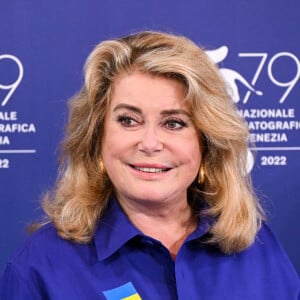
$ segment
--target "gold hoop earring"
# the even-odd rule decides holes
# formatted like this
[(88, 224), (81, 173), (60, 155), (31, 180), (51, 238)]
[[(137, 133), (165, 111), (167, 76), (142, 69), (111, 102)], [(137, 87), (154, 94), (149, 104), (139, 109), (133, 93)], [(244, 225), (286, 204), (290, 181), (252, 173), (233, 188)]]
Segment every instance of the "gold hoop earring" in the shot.
[(101, 158), (99, 161), (99, 167), (101, 174), (105, 174), (106, 170), (105, 171), (105, 167)]
[(198, 182), (199, 184), (203, 184), (205, 180), (205, 174), (204, 165), (201, 165), (199, 170), (198, 177)]

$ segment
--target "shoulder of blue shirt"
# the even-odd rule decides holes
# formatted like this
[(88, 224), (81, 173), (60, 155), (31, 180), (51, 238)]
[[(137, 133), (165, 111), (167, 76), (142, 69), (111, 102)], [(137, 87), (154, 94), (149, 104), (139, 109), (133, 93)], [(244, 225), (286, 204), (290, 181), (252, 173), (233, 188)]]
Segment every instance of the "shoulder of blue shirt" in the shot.
[[(63, 239), (59, 236), (55, 227), (50, 222), (43, 226), (30, 236), (28, 238), (23, 245), (12, 257), (7, 264), (15, 267), (16, 269), (25, 270), (32, 267), (32, 262), (36, 267), (40, 263), (53, 260), (60, 261), (72, 260), (72, 255), (77, 256), (88, 257), (90, 265), (109, 256), (120, 248), (130, 239), (138, 235), (144, 235), (140, 231), (131, 224), (119, 205), (116, 201), (111, 201), (109, 209), (99, 224), (93, 240), (87, 245), (77, 243)], [(297, 276), (296, 272), (277, 238), (266, 223), (263, 223), (261, 228), (258, 233), (253, 244), (237, 255), (244, 257), (248, 256), (252, 258), (258, 257), (262, 258), (266, 257), (269, 266), (273, 262), (282, 265), (283, 272), (289, 272)], [(203, 218), (199, 223), (196, 234), (192, 234), (186, 241), (191, 241), (191, 238), (196, 239), (203, 236), (209, 229), (209, 226), (213, 223), (209, 220)], [(230, 256), (219, 252), (219, 256)], [(210, 247), (202, 244), (201, 247)], [(214, 252), (218, 250), (214, 247)], [(117, 222), (121, 224), (114, 224)]]
[[(56, 253), (61, 253), (61, 251), (68, 251), (68, 248), (78, 248), (76, 247), (84, 248), (86, 244), (80, 244), (70, 241), (64, 239), (59, 236), (56, 229), (53, 224), (50, 222), (43, 226), (27, 238), (23, 245), (20, 248), (10, 259), (8, 263), (16, 265), (30, 262), (33, 258), (38, 261), (39, 257), (48, 256), (52, 256)], [(264, 250), (262, 251), (271, 256), (283, 259), (288, 264), (290, 264), (289, 258), (278, 239), (267, 224), (263, 223), (261, 228), (257, 234), (256, 238), (253, 244), (244, 250), (244, 252), (250, 251), (252, 247), (257, 247)], [(91, 245), (92, 241), (89, 245), (89, 248)]]

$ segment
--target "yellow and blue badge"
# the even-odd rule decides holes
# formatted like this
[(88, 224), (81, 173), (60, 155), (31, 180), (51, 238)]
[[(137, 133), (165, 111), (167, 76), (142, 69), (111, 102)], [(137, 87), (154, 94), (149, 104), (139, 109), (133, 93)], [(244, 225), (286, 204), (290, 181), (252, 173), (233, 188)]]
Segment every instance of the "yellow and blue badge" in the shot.
[(110, 290), (104, 291), (103, 292), (107, 300), (142, 300), (142, 299), (136, 290), (132, 283), (133, 282), (129, 282), (125, 284), (116, 288)]

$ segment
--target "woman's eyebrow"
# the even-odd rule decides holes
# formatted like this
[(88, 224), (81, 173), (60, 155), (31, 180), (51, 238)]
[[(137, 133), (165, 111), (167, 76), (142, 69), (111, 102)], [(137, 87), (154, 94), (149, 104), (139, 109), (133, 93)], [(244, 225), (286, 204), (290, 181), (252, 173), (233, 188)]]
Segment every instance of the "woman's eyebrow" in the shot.
[(167, 110), (163, 110), (161, 113), (161, 115), (166, 116), (177, 114), (178, 116), (178, 114), (182, 114), (188, 116), (190, 118), (191, 116), (189, 112), (183, 109), (171, 109)]
[(142, 110), (139, 108), (135, 106), (129, 104), (123, 103), (119, 103), (121, 104), (116, 105), (114, 109), (113, 108), (113, 112), (114, 112), (121, 109), (127, 109), (137, 113), (142, 114)]
[[(159, 113), (163, 116), (176, 115), (182, 114), (188, 116), (186, 117), (191, 117), (190, 113), (187, 111), (183, 109), (167, 109), (169, 110), (164, 110)], [(121, 109), (126, 109), (137, 113), (142, 114), (142, 110), (138, 107), (128, 104), (124, 103), (120, 103), (114, 107), (113, 112), (114, 112)]]

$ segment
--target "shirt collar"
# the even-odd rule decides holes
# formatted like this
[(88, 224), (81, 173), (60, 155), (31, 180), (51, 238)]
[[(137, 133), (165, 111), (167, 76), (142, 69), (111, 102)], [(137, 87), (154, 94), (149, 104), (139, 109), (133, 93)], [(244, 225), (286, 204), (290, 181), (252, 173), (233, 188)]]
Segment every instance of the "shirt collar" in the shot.
[[(107, 210), (100, 222), (95, 233), (95, 244), (97, 252), (98, 260), (104, 260), (110, 256), (118, 250), (130, 240), (137, 236), (146, 236), (132, 224), (126, 215), (118, 202), (115, 198), (111, 198), (110, 202)], [(199, 239), (205, 235), (209, 230), (213, 222), (213, 219), (205, 215), (202, 215), (199, 222), (197, 227), (188, 237), (184, 243)], [(202, 209), (200, 209), (201, 214)]]
[(189, 235), (185, 241), (185, 243), (195, 240), (199, 240), (201, 238), (206, 234), (210, 231), (209, 230), (213, 224), (214, 220), (209, 216), (205, 214), (201, 213), (202, 211), (201, 209), (200, 212), (200, 216), (197, 228)]
[(115, 252), (120, 248), (128, 241), (138, 235), (142, 234), (129, 220), (123, 211), (118, 202), (114, 197), (110, 201), (108, 208), (100, 222), (97, 229), (95, 233), (95, 242), (98, 258), (100, 260), (104, 260)]

